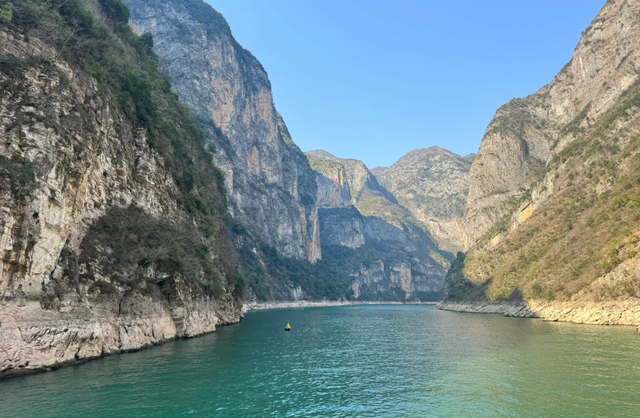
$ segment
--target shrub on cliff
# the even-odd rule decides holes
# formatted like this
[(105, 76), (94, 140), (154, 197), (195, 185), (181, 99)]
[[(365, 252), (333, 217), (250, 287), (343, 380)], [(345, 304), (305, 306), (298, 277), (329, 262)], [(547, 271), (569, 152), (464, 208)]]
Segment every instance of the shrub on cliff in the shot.
[(83, 273), (78, 275), (78, 280), (93, 282), (99, 276), (105, 277), (116, 283), (135, 287), (146, 281), (159, 285), (163, 285), (177, 277), (183, 278), (193, 289), (200, 289), (206, 294), (216, 297), (221, 296), (228, 287), (235, 285), (236, 273), (227, 266), (228, 260), (212, 257), (212, 249), (206, 244), (198, 230), (188, 223), (174, 224), (152, 216), (135, 206), (131, 206), (127, 209), (114, 207), (92, 225), (81, 245), (82, 252), (78, 259), (78, 264), (84, 266)]
[[(232, 247), (228, 224), (223, 174), (213, 165), (213, 155), (197, 122), (191, 117), (189, 109), (180, 102), (178, 96), (171, 88), (169, 78), (158, 69), (158, 58), (152, 50), (153, 41), (149, 34), (141, 37), (134, 34), (128, 24), (128, 10), (121, 0), (23, 0), (13, 4), (11, 20), (0, 19), (0, 25), (5, 25), (29, 38), (37, 38), (56, 51), (54, 61), (64, 61), (70, 65), (78, 77), (93, 78), (103, 93), (102, 98), (115, 110), (121, 110), (125, 129), (135, 130), (141, 128), (147, 131), (148, 145), (160, 155), (179, 192), (176, 198), (187, 218), (184, 222), (194, 225), (194, 231), (180, 235), (181, 225), (166, 226), (166, 230), (174, 232), (189, 244), (167, 249), (166, 257), (153, 261), (156, 265), (184, 276), (196, 265), (198, 270), (218, 281), (217, 275), (222, 274), (233, 281), (237, 277), (236, 268), (237, 257)], [(10, 70), (19, 78), (32, 64), (28, 59), (21, 62), (0, 62), (0, 71)], [(206, 243), (210, 243), (215, 266), (208, 261), (191, 262), (199, 258), (190, 250)], [(26, 172), (13, 182), (18, 185), (21, 193), (27, 190), (28, 181)], [(99, 235), (107, 241), (118, 238), (105, 236), (106, 232), (118, 233), (116, 226), (110, 229), (105, 229)], [(55, 65), (41, 67), (46, 72), (55, 71)], [(114, 219), (106, 216), (99, 225)], [(89, 132), (92, 128), (89, 119), (85, 120)], [(153, 229), (153, 222), (140, 224)], [(11, 169), (20, 175), (21, 170)], [(81, 103), (78, 114), (83, 111)]]
[[(3, 156), (0, 156), (0, 186), (6, 184), (8, 185), (14, 199), (19, 200), (25, 199), (27, 197), (31, 194), (37, 185), (32, 166), (27, 162), (12, 161)], [(7, 179), (5, 184), (4, 178)]]
[(9, 22), (11, 22), (13, 18), (13, 5), (11, 2), (7, 2), (9, 3), (0, 4), (0, 21)]

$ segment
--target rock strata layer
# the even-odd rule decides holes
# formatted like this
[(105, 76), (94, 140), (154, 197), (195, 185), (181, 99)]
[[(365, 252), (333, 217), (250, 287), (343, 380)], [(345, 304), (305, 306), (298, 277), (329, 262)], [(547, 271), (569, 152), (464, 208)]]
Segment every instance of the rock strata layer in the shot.
[[(137, 37), (127, 31), (126, 17), (117, 23), (104, 14), (96, 1), (84, 0), (66, 8), (39, 1), (40, 9), (25, 3), (14, 3), (14, 24), (0, 24), (0, 216), (0, 377), (39, 371), (116, 352), (135, 350), (175, 338), (194, 336), (215, 330), (215, 326), (237, 322), (241, 317), (241, 302), (235, 287), (234, 249), (227, 226), (221, 177), (202, 144), (194, 121), (182, 109), (153, 63), (153, 57)], [(82, 14), (85, 19), (66, 27), (70, 13)], [(156, 129), (161, 122), (167, 129)]]

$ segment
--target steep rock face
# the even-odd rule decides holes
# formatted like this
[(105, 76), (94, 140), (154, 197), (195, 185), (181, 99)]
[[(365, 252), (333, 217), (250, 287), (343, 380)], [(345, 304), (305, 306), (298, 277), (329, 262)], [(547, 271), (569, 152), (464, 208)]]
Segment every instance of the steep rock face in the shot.
[[(340, 159), (323, 150), (314, 150), (306, 153), (313, 169), (339, 186), (341, 198), (348, 198), (342, 201), (343, 206), (353, 205), (362, 211), (367, 211), (365, 199), (370, 199), (372, 194), (378, 196), (394, 205), (398, 203), (395, 197), (387, 190), (379, 185), (378, 181), (362, 161), (353, 159)], [(319, 203), (319, 205), (329, 207), (334, 206), (329, 202)]]
[[(111, 32), (112, 21), (105, 17), (96, 1), (65, 1), (67, 9), (42, 2), (37, 9), (14, 5), (13, 24), (0, 24), (0, 177), (0, 377), (46, 369), (120, 351), (133, 350), (175, 338), (193, 336), (214, 330), (217, 325), (240, 321), (242, 304), (234, 287), (233, 247), (225, 222), (224, 193), (215, 181), (195, 191), (179, 181), (189, 172), (204, 179), (219, 177), (195, 132), (176, 127), (173, 139), (174, 147), (181, 146), (186, 159), (180, 160), (167, 137), (144, 128), (139, 113), (153, 93), (156, 107), (149, 106), (146, 122), (150, 127), (159, 122), (157, 110), (165, 123), (195, 126), (189, 116), (179, 113), (179, 104), (158, 87), (131, 96), (125, 89), (125, 76), (134, 77), (141, 86), (162, 78), (153, 65), (153, 57), (134, 50), (140, 39)], [(93, 8), (105, 25), (88, 15), (72, 29), (67, 25), (72, 13), (86, 13), (85, 7)], [(220, 207), (190, 212), (185, 201), (193, 199)], [(102, 71), (102, 84), (84, 70), (89, 61)], [(148, 63), (138, 67), (118, 50)], [(85, 47), (97, 52), (97, 56), (82, 56)], [(120, 70), (121, 82), (106, 78)], [(108, 59), (111, 68), (102, 67)]]
[(445, 269), (448, 264), (429, 235), (418, 226), (416, 221), (407, 210), (399, 205), (395, 197), (380, 185), (362, 161), (340, 159), (324, 151), (313, 151), (307, 153), (312, 167), (317, 171), (318, 201), (320, 207), (320, 231), (323, 253), (347, 270), (352, 278), (351, 288), (356, 299), (373, 300), (430, 300), (438, 295), (442, 287)]
[(383, 170), (379, 170), (376, 176), (382, 185), (397, 197), (399, 203), (411, 211), (414, 217), (420, 221), (435, 238), (440, 248), (453, 253), (461, 250), (463, 246), (462, 218), (464, 214), (468, 190), (468, 178), (472, 156), (462, 157), (438, 147), (432, 147), (427, 149), (415, 150), (404, 156), (392, 166)]
[(564, 68), (550, 85), (528, 98), (514, 101), (499, 110), (487, 133), (480, 151), (472, 166), (469, 202), (466, 219), (470, 250), (467, 255), (456, 260), (448, 274), (444, 299), (450, 302), (483, 301), (489, 303), (506, 300), (513, 306), (528, 305), (542, 317), (581, 320), (571, 315), (557, 315), (556, 304), (575, 307), (576, 312), (584, 310), (584, 315), (595, 315), (613, 323), (620, 306), (637, 307), (640, 302), (640, 211), (640, 83), (637, 78), (640, 61), (640, 3), (626, 1), (609, 1), (583, 35), (571, 63)]
[(365, 235), (365, 220), (355, 208), (351, 207), (343, 209), (339, 206), (336, 206), (335, 210), (321, 210), (321, 242), (323, 247), (334, 246), (341, 246), (356, 249), (365, 245), (366, 240)]
[(379, 218), (371, 216), (363, 216), (355, 207), (349, 209), (339, 208), (330, 209), (326, 208), (320, 209), (320, 221), (323, 250), (327, 258), (331, 260), (351, 277), (350, 285), (355, 299), (364, 300), (434, 300), (438, 298), (443, 286), (446, 261), (441, 255), (433, 252), (433, 243), (423, 231), (416, 227), (401, 229)]
[(620, 0), (610, 0), (585, 32), (574, 53), (573, 59), (556, 77), (553, 82), (527, 98), (513, 100), (499, 110), (488, 128), (479, 152), (471, 167), (469, 195), (465, 220), (466, 247), (471, 248), (488, 234), (495, 234), (497, 226), (521, 198), (531, 194), (533, 185), (538, 182), (550, 159), (572, 143), (584, 124), (599, 119), (618, 102), (623, 93), (637, 80), (637, 69), (640, 52), (636, 46), (640, 35), (638, 14), (640, 6), (635, 2)]
[(201, 0), (125, 0), (131, 11), (131, 23), (137, 33), (151, 32), (154, 37), (154, 49), (159, 56), (161, 64), (171, 75), (173, 85), (183, 101), (188, 104), (201, 123), (210, 132), (220, 127), (223, 135), (211, 136), (217, 147), (216, 163), (225, 173), (231, 214), (236, 221), (242, 224), (259, 240), (277, 249), (280, 255), (314, 262), (321, 258), (316, 201), (316, 179), (305, 157), (292, 141), (281, 117), (274, 107), (269, 79), (260, 63), (236, 42), (227, 23), (221, 15)]

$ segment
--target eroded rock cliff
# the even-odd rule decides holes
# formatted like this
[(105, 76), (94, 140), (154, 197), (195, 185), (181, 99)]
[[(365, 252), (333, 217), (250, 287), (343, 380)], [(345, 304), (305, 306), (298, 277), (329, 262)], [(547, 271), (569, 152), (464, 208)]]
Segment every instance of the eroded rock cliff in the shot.
[(412, 151), (404, 156), (389, 168), (379, 168), (376, 176), (380, 183), (395, 196), (400, 204), (408, 209), (425, 227), (434, 237), (441, 249), (454, 253), (463, 249), (463, 238), (462, 219), (464, 215), (468, 191), (468, 177), (473, 155), (463, 158), (451, 152), (438, 147)]
[(236, 258), (228, 227), (222, 176), (212, 163), (213, 155), (206, 150), (203, 135), (156, 68), (156, 58), (149, 46), (151, 38), (137, 38), (127, 26), (128, 12), (119, 0), (31, 0), (14, 3), (12, 20), (0, 22), (0, 252), (0, 376), (42, 370), (111, 353), (136, 349), (175, 338), (193, 336), (214, 330), (217, 325), (237, 322), (241, 315), (241, 303), (236, 285)]
[(216, 163), (225, 174), (231, 216), (260, 241), (276, 249), (281, 256), (307, 260), (313, 263), (321, 258), (316, 201), (316, 188), (315, 177), (304, 155), (292, 141), (282, 118), (275, 109), (269, 80), (266, 71), (253, 55), (236, 42), (225, 19), (207, 4), (200, 0), (125, 0), (131, 11), (131, 24), (137, 33), (152, 33), (154, 38), (154, 50), (159, 55), (161, 66), (169, 72), (174, 87), (184, 102), (188, 104), (206, 131), (212, 135), (218, 126), (223, 134), (210, 136), (217, 146)]
[(469, 195), (465, 220), (465, 232), (467, 236), (467, 248), (474, 246), (484, 237), (495, 234), (501, 227), (496, 228), (519, 201), (530, 197), (552, 158), (576, 140), (583, 129), (602, 119), (608, 111), (618, 105), (623, 95), (637, 81), (637, 66), (640, 54), (637, 44), (639, 34), (638, 3), (633, 1), (619, 0), (610, 0), (585, 32), (574, 52), (573, 58), (549, 85), (532, 95), (522, 99), (515, 99), (498, 110), (494, 119), (489, 126), (477, 156), (471, 166)]
[(612, 313), (587, 311), (613, 324), (621, 305), (636, 313), (640, 304), (640, 211), (640, 84), (637, 77), (640, 64), (640, 3), (630, 1), (610, 0), (584, 33), (571, 61), (550, 84), (532, 96), (512, 101), (498, 111), (485, 136), (480, 151), (471, 168), (470, 190), (465, 221), (469, 252), (465, 260), (461, 255), (448, 274), (445, 297), (449, 301), (504, 301), (532, 306), (543, 317), (581, 321), (582, 315), (557, 315), (557, 306), (569, 306), (573, 303), (577, 312), (585, 307), (611, 306)]
[(320, 235), (324, 255), (350, 274), (353, 295), (356, 299), (373, 300), (433, 300), (441, 290), (448, 261), (444, 258), (431, 238), (418, 224), (407, 209), (399, 205), (394, 195), (379, 184), (374, 176), (361, 161), (338, 158), (324, 151), (312, 151), (307, 153), (312, 167), (317, 171), (318, 193), (318, 203), (320, 207)]

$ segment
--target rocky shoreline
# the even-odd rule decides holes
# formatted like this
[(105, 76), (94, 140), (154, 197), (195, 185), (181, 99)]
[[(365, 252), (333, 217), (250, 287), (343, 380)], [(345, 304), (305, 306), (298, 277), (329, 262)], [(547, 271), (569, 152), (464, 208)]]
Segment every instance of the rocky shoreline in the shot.
[(312, 301), (246, 303), (240, 310), (233, 299), (228, 297), (216, 302), (195, 301), (180, 307), (170, 306), (165, 302), (140, 297), (126, 304), (132, 308), (113, 312), (113, 307), (99, 304), (89, 308), (81, 304), (71, 303), (61, 312), (42, 309), (38, 301), (27, 301), (0, 304), (0, 379), (14, 377), (55, 370), (62, 367), (78, 364), (109, 355), (138, 351), (181, 338), (191, 338), (214, 332), (217, 327), (238, 323), (244, 313), (249, 311), (294, 308), (370, 305), (436, 304), (436, 302), (406, 302)]
[[(441, 302), (437, 304), (437, 309), (468, 313), (484, 313), (499, 314), (510, 317), (531, 318), (540, 318), (547, 321), (562, 322), (568, 322), (580, 324), (601, 325), (615, 325), (638, 326), (640, 322), (640, 299), (631, 299), (626, 301), (588, 302), (553, 302), (545, 301), (511, 302)], [(635, 331), (640, 333), (640, 327)]]
[(243, 312), (278, 309), (297, 308), (326, 307), (346, 306), (369, 305), (436, 305), (438, 302), (395, 302), (373, 301), (333, 301), (329, 300), (321, 301), (307, 301), (304, 300), (300, 301), (272, 302), (251, 302), (243, 304)]
[(38, 301), (21, 301), (0, 304), (0, 379), (54, 370), (64, 366), (76, 364), (109, 355), (137, 351), (177, 339), (194, 337), (213, 332), (219, 326), (234, 324), (240, 321), (242, 314), (238, 301), (229, 296), (216, 300), (189, 300), (179, 305), (138, 295), (122, 303), (114, 309), (113, 303), (87, 305), (75, 302), (69, 304), (59, 311), (43, 309)]

